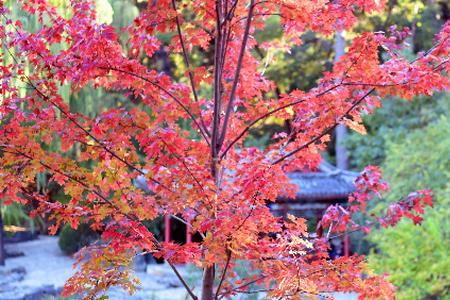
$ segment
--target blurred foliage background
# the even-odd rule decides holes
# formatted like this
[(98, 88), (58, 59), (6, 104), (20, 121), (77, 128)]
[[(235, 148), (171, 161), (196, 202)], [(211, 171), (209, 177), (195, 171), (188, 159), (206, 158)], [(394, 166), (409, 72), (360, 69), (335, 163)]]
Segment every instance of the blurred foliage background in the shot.
[[(369, 258), (370, 265), (378, 272), (391, 274), (391, 278), (400, 288), (398, 295), (398, 299), (450, 299), (450, 180), (450, 120), (448, 116), (442, 115), (422, 128), (415, 129), (404, 135), (388, 141), (385, 146), (386, 156), (383, 165), (386, 177), (392, 188), (386, 196), (386, 201), (394, 201), (400, 198), (412, 190), (427, 188), (432, 189), (434, 193), (434, 208), (427, 210), (424, 216), (425, 221), (421, 226), (417, 226), (410, 222), (403, 221), (396, 228), (378, 230), (369, 235), (369, 239), (375, 246), (371, 251)], [(384, 208), (385, 203), (380, 203), (372, 209), (377, 210)]]
[[(392, 188), (384, 200), (373, 206), (374, 211), (382, 210), (392, 201), (397, 200), (411, 191), (423, 188), (432, 188), (435, 195), (435, 207), (427, 212), (423, 226), (415, 226), (410, 222), (403, 222), (395, 228), (375, 230), (368, 240), (357, 234), (352, 238), (353, 250), (369, 254), (369, 263), (378, 273), (389, 273), (393, 282), (399, 289), (398, 299), (450, 299), (450, 184), (450, 94), (443, 93), (428, 97), (417, 97), (410, 102), (395, 98), (385, 100), (383, 106), (364, 120), (368, 133), (364, 137), (351, 132), (344, 141), (350, 157), (350, 167), (357, 172), (369, 164), (381, 165), (385, 176)], [(314, 86), (323, 72), (332, 69), (334, 54), (334, 37), (318, 35), (307, 31), (303, 36), (304, 43), (288, 52), (275, 49), (268, 50), (256, 49), (254, 54), (262, 59), (261, 71), (278, 85), (278, 89), (265, 97), (271, 97), (297, 89), (307, 90)], [(368, 16), (361, 14), (358, 26), (351, 32), (344, 33), (348, 40), (361, 31), (386, 31), (395, 24), (399, 28), (406, 26), (411, 28), (410, 47), (405, 53), (413, 59), (419, 51), (425, 50), (433, 45), (433, 38), (443, 23), (450, 18), (450, 3), (445, 0), (389, 0), (385, 12)], [(99, 113), (111, 107), (140, 106), (139, 99), (90, 87), (71, 94), (69, 85), (61, 87), (61, 93), (73, 111), (94, 117)], [(98, 21), (112, 24), (117, 28), (122, 44), (126, 48), (127, 35), (119, 29), (128, 25), (148, 3), (142, 0), (95, 0), (98, 12)], [(151, 67), (170, 74), (178, 80), (186, 80), (183, 76), (185, 70), (181, 55), (167, 53), (169, 38), (162, 36), (165, 41), (157, 54), (151, 59), (141, 55), (141, 61)], [(280, 130), (289, 130), (289, 121), (270, 118), (263, 124), (254, 130), (245, 143), (249, 146), (263, 147), (268, 144), (273, 133)], [(37, 223), (43, 232), (46, 222), (33, 223), (27, 215), (30, 207), (14, 206), (0, 207), (5, 224), (31, 227)], [(279, 17), (274, 16), (268, 19), (265, 29), (254, 34), (258, 41), (281, 38)], [(66, 201), (62, 188), (54, 184), (48, 184), (45, 173), (36, 179), (36, 189), (51, 194), (53, 201)], [(90, 240), (90, 232), (86, 240), (65, 227), (62, 233), (62, 243), (69, 252)], [(30, 31), (37, 30), (38, 24), (34, 18), (27, 17), (18, 8), (15, 0), (6, 0), (5, 4), (12, 10), (14, 18), (19, 19)], [(197, 66), (211, 61), (211, 53), (195, 48), (192, 54), (192, 65)], [(57, 7), (63, 15), (69, 16), (68, 0), (48, 0)], [(335, 149), (332, 142), (325, 156), (332, 163), (335, 159)], [(199, 92), (202, 96), (211, 95), (210, 87), (203, 87)], [(150, 228), (158, 234), (161, 230), (161, 225), (151, 224)], [(57, 151), (60, 146), (55, 142), (52, 150)], [(77, 150), (75, 146), (70, 155), (77, 156)], [(70, 245), (70, 240), (76, 240), (77, 245)], [(181, 124), (189, 129), (190, 123)]]

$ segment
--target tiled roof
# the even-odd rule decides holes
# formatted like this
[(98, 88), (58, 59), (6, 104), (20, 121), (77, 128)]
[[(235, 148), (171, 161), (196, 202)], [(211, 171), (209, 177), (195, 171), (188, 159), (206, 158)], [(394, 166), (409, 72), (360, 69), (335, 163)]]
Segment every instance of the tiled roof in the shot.
[(326, 200), (347, 198), (349, 194), (353, 192), (355, 188), (354, 186), (354, 182), (359, 173), (341, 170), (324, 161), (323, 161), (317, 171), (307, 172), (293, 172), (288, 174), (288, 176), (291, 180), (292, 183), (298, 185), (298, 189), (295, 201), (322, 200)]

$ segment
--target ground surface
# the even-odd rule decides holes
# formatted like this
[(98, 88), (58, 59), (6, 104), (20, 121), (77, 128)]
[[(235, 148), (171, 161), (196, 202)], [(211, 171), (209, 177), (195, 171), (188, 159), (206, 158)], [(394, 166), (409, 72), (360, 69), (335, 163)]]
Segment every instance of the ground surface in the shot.
[[(6, 259), (6, 266), (0, 266), (0, 300), (36, 300), (59, 299), (54, 297), (45, 296), (46, 293), (57, 294), (63, 286), (65, 281), (75, 272), (72, 267), (74, 259), (63, 254), (57, 244), (57, 237), (40, 236), (37, 240), (7, 245), (7, 252), (23, 252), (23, 256)], [(135, 272), (142, 285), (132, 297), (119, 289), (113, 289), (108, 293), (111, 300), (144, 300), (181, 300), (188, 299), (187, 294), (169, 267), (165, 264), (161, 265), (153, 264), (147, 266), (146, 272)], [(192, 285), (197, 286), (193, 291), (198, 292), (198, 285), (201, 275), (198, 271), (191, 267), (180, 266), (180, 271), (185, 279)], [(337, 300), (351, 300), (356, 299), (355, 295), (335, 294)], [(256, 297), (238, 299), (258, 299)]]
[[(49, 298), (42, 296), (42, 291), (54, 292), (59, 290), (63, 287), (64, 283), (74, 272), (72, 265), (74, 261), (72, 257), (64, 255), (58, 247), (56, 237), (41, 236), (36, 240), (13, 244), (7, 244), (6, 248), (8, 252), (14, 252), (19, 251), (24, 253), (23, 257), (7, 258), (5, 267), (0, 266), (0, 300), (33, 299), (44, 299)], [(165, 265), (158, 265), (149, 265), (146, 272), (135, 272), (141, 282), (142, 286), (135, 295), (131, 296), (123, 292), (119, 289), (110, 290), (110, 299), (151, 299), (172, 300), (185, 299), (186, 294), (171, 270)], [(197, 274), (186, 274), (186, 268), (181, 267), (181, 272), (185, 273), (187, 277), (192, 277)]]

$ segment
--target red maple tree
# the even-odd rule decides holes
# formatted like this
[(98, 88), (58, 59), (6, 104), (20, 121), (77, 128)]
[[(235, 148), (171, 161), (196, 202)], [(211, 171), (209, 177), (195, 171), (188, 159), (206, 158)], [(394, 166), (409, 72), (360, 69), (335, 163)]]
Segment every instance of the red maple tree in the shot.
[[(35, 214), (49, 214), (55, 222), (52, 233), (64, 222), (75, 228), (83, 221), (102, 233), (102, 242), (83, 250), (79, 256), (80, 268), (65, 286), (64, 295), (80, 294), (89, 300), (116, 284), (133, 292), (136, 282), (127, 267), (134, 255), (144, 252), (165, 258), (181, 281), (192, 299), (198, 298), (176, 269), (176, 263), (192, 263), (203, 269), (201, 300), (227, 298), (240, 293), (250, 293), (256, 285), (271, 298), (301, 299), (330, 291), (356, 291), (361, 298), (393, 298), (393, 288), (383, 276), (372, 275), (359, 255), (328, 259), (329, 240), (350, 230), (366, 230), (373, 224), (394, 225), (404, 216), (419, 224), (423, 207), (432, 203), (429, 191), (419, 191), (392, 205), (383, 217), (368, 215), (372, 222), (357, 225), (350, 219), (353, 212), (365, 212), (366, 203), (387, 188), (377, 168), (369, 167), (359, 177), (348, 207), (331, 206), (321, 221), (317, 235), (307, 233), (304, 219), (291, 216), (285, 219), (273, 216), (266, 204), (280, 196), (293, 197), (296, 189), (289, 182), (286, 171), (317, 167), (332, 131), (339, 123), (362, 132), (361, 116), (379, 106), (382, 97), (392, 95), (406, 98), (448, 89), (450, 23), (444, 26), (433, 48), (409, 62), (398, 53), (408, 32), (364, 33), (354, 38), (346, 54), (308, 91), (296, 90), (276, 97), (275, 83), (265, 78), (254, 49), (289, 48), (302, 42), (301, 35), (306, 29), (326, 35), (352, 27), (357, 20), (355, 13), (383, 10), (384, 1), (358, 0), (319, 1), (265, 0), (149, 1), (147, 7), (126, 30), (128, 37), (126, 50), (120, 43), (114, 27), (97, 23), (93, 0), (70, 0), (70, 18), (63, 18), (46, 0), (19, 0), (22, 11), (35, 16), (41, 25), (37, 31), (28, 33), (0, 2), (0, 39), (6, 52), (0, 54), (1, 61), (9, 54), (15, 62), (0, 67), (1, 121), (0, 196), (10, 202), (39, 201)], [(69, 83), (74, 91), (87, 85), (127, 94), (141, 103), (128, 110), (123, 107), (108, 109), (94, 118), (70, 111), (58, 88)], [(192, 230), (202, 235), (202, 241), (182, 245), (158, 241), (142, 223), (162, 214), (180, 216)], [(160, 33), (173, 33), (169, 52), (181, 54), (186, 68), (185, 78), (177, 80), (146, 66), (139, 58), (150, 58), (161, 48)], [(243, 142), (249, 131), (270, 117), (291, 119), (291, 133), (278, 133), (266, 149), (246, 148)], [(67, 203), (51, 202), (46, 194), (33, 193), (28, 187), (42, 171), (64, 188), (64, 193), (71, 198)], [(282, 38), (258, 43), (254, 35), (271, 15), (280, 15)], [(192, 49), (212, 52), (213, 59), (198, 65), (192, 64)], [(240, 279), (233, 269), (237, 261), (248, 262), (248, 276)], [(145, 193), (132, 183), (139, 176), (145, 176), (150, 193)], [(81, 153), (75, 158), (67, 153), (77, 143)], [(18, 92), (23, 84), (30, 88), (26, 96)], [(51, 143), (59, 143), (59, 150), (48, 150)], [(389, 58), (380, 62), (380, 48)]]

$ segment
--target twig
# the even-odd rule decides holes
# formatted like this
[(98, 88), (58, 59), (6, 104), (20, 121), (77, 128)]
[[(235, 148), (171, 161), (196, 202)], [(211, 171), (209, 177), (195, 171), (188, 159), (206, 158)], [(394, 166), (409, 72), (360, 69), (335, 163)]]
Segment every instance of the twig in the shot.
[[(264, 114), (260, 116), (255, 119), (241, 131), (239, 135), (231, 142), (228, 145), (221, 155), (220, 159), (223, 159), (227, 153), (235, 143), (236, 143), (256, 124), (260, 121), (267, 118), (273, 114), (284, 109), (304, 102), (306, 100), (304, 99), (299, 99), (299, 100), (283, 105)], [(324, 95), (329, 92), (341, 86), (341, 84), (337, 84), (315, 95), (315, 97), (319, 97)]]
[(320, 134), (298, 148), (290, 152), (274, 161), (272, 164), (273, 165), (277, 164), (283, 161), (293, 155), (306, 148), (320, 139), (324, 136), (329, 133), (337, 127), (341, 119), (346, 116), (355, 108), (366, 98), (372, 93), (376, 90), (373, 88), (358, 100), (341, 116), (338, 119), (334, 124), (326, 129)]
[(226, 250), (227, 254), (227, 259), (221, 276), (216, 292), (215, 299), (218, 300), (220, 289), (221, 291), (221, 288), (226, 276), (227, 270), (229, 266), (232, 254), (231, 250), (228, 249)]
[(194, 294), (192, 290), (188, 285), (179, 272), (173, 264), (168, 261), (168, 263), (172, 269), (183, 285), (193, 300), (198, 300), (198, 297)]
[(192, 172), (189, 167), (186, 163), (185, 160), (172, 150), (170, 146), (162, 139), (160, 139), (161, 141), (172, 154), (182, 163), (184, 167), (195, 182), (201, 190), (208, 201), (209, 201), (209, 198), (205, 191), (203, 186), (197, 178)]
[[(124, 159), (122, 158), (102, 142), (93, 135), (90, 131), (86, 129), (80, 124), (66, 111), (48, 96), (46, 95), (35, 85), (33, 83), (28, 75), (23, 75), (27, 81), (26, 83), (31, 87), (31, 89), (35, 90), (42, 99), (49, 102), (55, 107), (72, 123), (77, 127), (82, 130), (85, 134), (94, 140), (97, 144), (114, 157), (126, 165), (130, 168), (145, 176), (146, 174), (144, 171), (136, 167)], [(157, 180), (149, 176), (149, 180), (159, 185), (167, 190), (172, 191)], [(11, 52), (7, 47), (7, 50), (9, 54), (18, 65), (18, 60)]]
[(198, 122), (195, 117), (191, 112), (178, 98), (165, 88), (156, 82), (153, 81), (143, 76), (133, 72), (124, 70), (114, 67), (111, 66), (107, 67), (102, 66), (98, 66), (99, 69), (110, 70), (120, 72), (140, 79), (153, 85), (162, 91), (171, 98), (187, 113), (190, 118), (199, 129), (200, 132), (204, 139), (207, 143), (208, 145), (210, 144), (208, 139), (206, 135), (203, 131), (203, 129)]
[[(180, 41), (181, 46), (185, 65), (188, 71), (188, 75), (195, 102), (198, 102), (198, 97), (195, 85), (195, 83), (190, 64), (189, 58), (185, 44), (181, 29), (181, 27), (180, 23), (176, 6), (176, 0), (172, 0), (173, 9), (175, 10), (176, 15), (175, 19), (177, 27), (177, 30)], [(204, 131), (209, 136), (210, 134), (205, 125), (204, 122), (202, 115), (200, 113), (200, 121)]]
[(221, 134), (219, 140), (219, 144), (221, 145), (225, 138), (227, 130), (228, 122), (233, 108), (233, 104), (242, 66), (243, 61), (246, 49), (247, 42), (250, 34), (251, 20), (253, 15), (254, 7), (254, 0), (251, 0), (248, 14), (248, 18), (247, 20), (242, 43), (238, 59), (233, 82), (230, 94), (228, 105), (226, 110)]
[[(194, 229), (194, 227), (190, 223), (183, 219), (173, 214), (170, 215), (170, 216), (175, 219), (181, 222), (192, 229)], [(205, 238), (205, 235), (201, 232), (200, 231), (198, 232), (203, 239)]]
[[(291, 103), (281, 106), (266, 113), (258, 117), (254, 120), (241, 131), (238, 136), (231, 141), (221, 155), (220, 158), (223, 159), (232, 146), (238, 142), (250, 129), (260, 121), (281, 110), (289, 107), (294, 106), (305, 101), (300, 99)], [(333, 90), (340, 86), (354, 86), (379, 87), (391, 87), (408, 84), (409, 82), (407, 81), (399, 83), (385, 84), (380, 84), (359, 82), (345, 82), (341, 81), (341, 82), (324, 91), (319, 93), (314, 96), (316, 97), (320, 97)], [(411, 61), (410, 63), (413, 64), (420, 58), (422, 58), (430, 54), (434, 50), (441, 44), (437, 44), (431, 48), (422, 56)], [(433, 68), (433, 72), (437, 70), (441, 67), (449, 62), (449, 60), (445, 60)], [(344, 74), (355, 64), (353, 63), (346, 71)]]
[(256, 279), (250, 281), (234, 288), (221, 294), (219, 298), (217, 299), (221, 299), (232, 292), (236, 292), (259, 281), (264, 279), (268, 277), (264, 275), (263, 275), (261, 276), (260, 276)]

